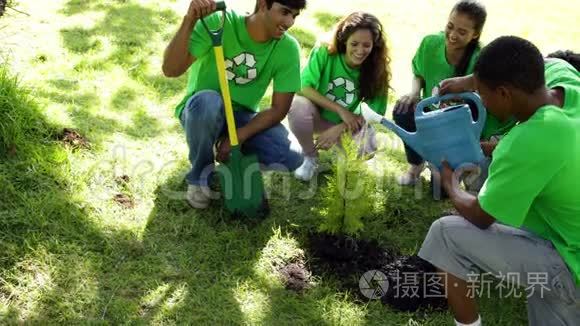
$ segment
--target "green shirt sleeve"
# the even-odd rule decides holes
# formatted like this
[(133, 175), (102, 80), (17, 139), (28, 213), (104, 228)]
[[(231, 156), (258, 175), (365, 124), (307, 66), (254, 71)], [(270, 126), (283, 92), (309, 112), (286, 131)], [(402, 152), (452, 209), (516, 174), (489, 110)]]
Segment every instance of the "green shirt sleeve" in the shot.
[[(208, 33), (205, 29), (201, 21), (202, 20), (198, 20), (195, 25), (192, 33), (189, 40), (189, 44), (188, 48), (191, 55), (196, 58), (199, 58), (203, 56), (212, 49), (213, 45), (210, 37)], [(220, 22), (220, 18), (219, 13), (215, 13), (211, 15), (204, 18), (207, 24), (210, 29), (219, 27)]]
[(277, 68), (273, 77), (273, 91), (283, 93), (294, 93), (300, 91), (301, 86), (300, 65), (300, 48), (298, 42), (293, 37), (286, 35), (285, 37), (290, 38), (291, 42), (284, 42), (284, 48), (280, 53), (284, 54), (283, 60), (278, 60)]
[(421, 43), (414, 56), (412, 62), (412, 66), (413, 74), (416, 76), (422, 77), (424, 79), (425, 72), (424, 61), (425, 63), (424, 57), (425, 59), (425, 52), (427, 45), (427, 37), (425, 37), (421, 42)]
[(319, 89), (323, 68), (325, 67), (328, 57), (328, 52), (325, 46), (318, 46), (313, 48), (311, 52), (307, 63), (303, 70), (301, 75), (302, 81), (302, 88), (311, 87), (315, 89)]
[(495, 151), (488, 178), (485, 183), (478, 197), (481, 208), (500, 222), (516, 227), (522, 226), (534, 201), (554, 176), (562, 167), (567, 158), (566, 153), (561, 150), (567, 146), (555, 146), (551, 143), (555, 138), (571, 144), (562, 138), (570, 135), (553, 128), (542, 128), (542, 121), (529, 121), (515, 127), (501, 141)]

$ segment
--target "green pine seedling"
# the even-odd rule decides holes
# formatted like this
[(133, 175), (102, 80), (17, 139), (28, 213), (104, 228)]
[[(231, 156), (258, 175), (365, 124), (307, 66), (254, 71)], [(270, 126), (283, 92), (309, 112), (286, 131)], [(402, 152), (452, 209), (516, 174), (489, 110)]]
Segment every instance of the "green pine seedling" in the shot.
[(338, 157), (335, 165), (333, 165), (331, 174), (327, 178), (327, 183), (321, 191), (322, 202), (320, 214), (324, 218), (319, 230), (322, 232), (327, 232), (335, 235), (340, 234), (351, 236), (357, 236), (363, 228), (363, 223), (362, 218), (369, 215), (373, 209), (373, 198), (375, 182), (373, 178), (366, 172), (365, 158), (359, 156), (358, 146), (349, 134), (344, 134), (341, 138), (342, 148), (338, 148)]

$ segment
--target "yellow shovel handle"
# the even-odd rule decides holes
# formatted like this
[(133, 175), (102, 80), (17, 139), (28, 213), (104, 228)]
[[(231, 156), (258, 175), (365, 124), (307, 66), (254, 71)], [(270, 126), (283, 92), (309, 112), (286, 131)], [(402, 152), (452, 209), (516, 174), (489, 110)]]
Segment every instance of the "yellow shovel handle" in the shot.
[(223, 46), (215, 46), (214, 49), (218, 72), (220, 87), (224, 103), (225, 108), (226, 120), (230, 142), (231, 146), (238, 146), (238, 141), (237, 132), (234, 118), (233, 111), (232, 103), (230, 94), (228, 82), (226, 76), (226, 70), (224, 61)]

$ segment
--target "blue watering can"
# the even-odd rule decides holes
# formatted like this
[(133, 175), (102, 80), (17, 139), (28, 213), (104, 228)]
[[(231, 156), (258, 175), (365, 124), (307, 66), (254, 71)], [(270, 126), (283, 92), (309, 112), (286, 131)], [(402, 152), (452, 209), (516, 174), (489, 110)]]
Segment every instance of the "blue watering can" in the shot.
[[(415, 112), (416, 132), (408, 132), (370, 109), (366, 104), (362, 106), (362, 115), (367, 122), (378, 122), (394, 132), (409, 146), (430, 163), (440, 169), (442, 160), (447, 160), (452, 168), (456, 169), (467, 163), (478, 164), (485, 158), (480, 145), (480, 136), (485, 123), (486, 111), (478, 95), (474, 93), (468, 92), (459, 94), (448, 94), (440, 97), (436, 96), (425, 99), (418, 103)], [(446, 108), (425, 113), (425, 109), (440, 102), (457, 98), (474, 103), (477, 108), (478, 114), (477, 121), (473, 121), (471, 110), (467, 104), (454, 105)]]

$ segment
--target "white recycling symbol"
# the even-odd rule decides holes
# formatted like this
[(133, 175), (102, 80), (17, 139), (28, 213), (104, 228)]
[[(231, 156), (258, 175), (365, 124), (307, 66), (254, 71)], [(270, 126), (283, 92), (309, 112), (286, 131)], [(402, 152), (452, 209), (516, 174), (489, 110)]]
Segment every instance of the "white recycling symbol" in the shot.
[[(233, 58), (233, 62), (231, 59), (226, 59), (225, 62), (227, 79), (234, 82), (239, 85), (244, 85), (250, 82), (255, 79), (257, 75), (256, 62), (255, 57), (250, 53), (242, 53)], [(245, 76), (238, 76), (234, 71), (234, 67), (245, 66), (247, 70)]]
[[(349, 105), (353, 103), (355, 96), (355, 88), (354, 84), (351, 80), (340, 77), (338, 77), (328, 84), (326, 96), (329, 99), (339, 104), (344, 107), (348, 107)], [(331, 91), (335, 89), (340, 87), (344, 87), (346, 92), (344, 98), (339, 98)]]

